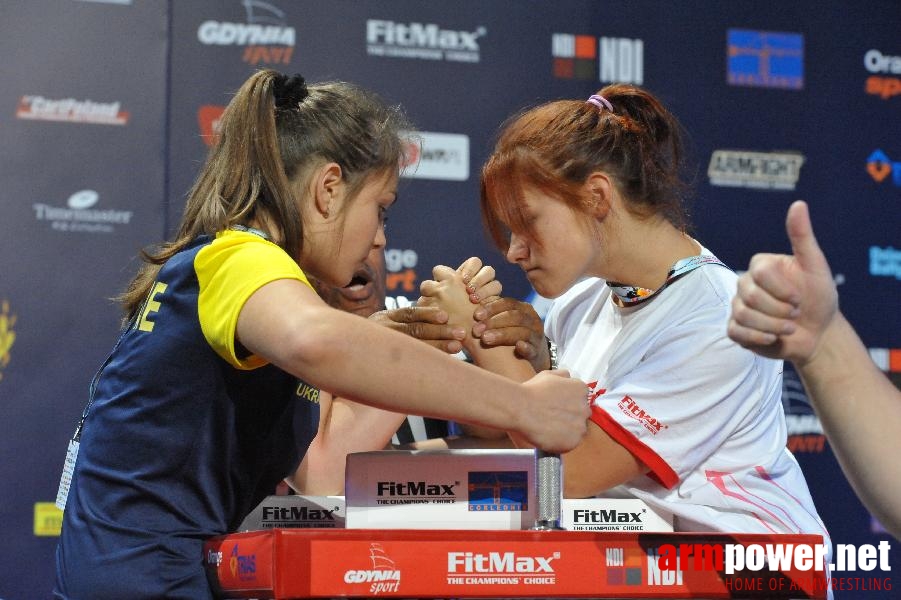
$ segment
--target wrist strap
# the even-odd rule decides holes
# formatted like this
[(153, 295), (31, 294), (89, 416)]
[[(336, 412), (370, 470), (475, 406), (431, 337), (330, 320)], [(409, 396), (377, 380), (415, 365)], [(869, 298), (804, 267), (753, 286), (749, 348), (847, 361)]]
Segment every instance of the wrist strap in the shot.
[(546, 338), (548, 349), (550, 361), (550, 369), (558, 369), (557, 345), (548, 338)]

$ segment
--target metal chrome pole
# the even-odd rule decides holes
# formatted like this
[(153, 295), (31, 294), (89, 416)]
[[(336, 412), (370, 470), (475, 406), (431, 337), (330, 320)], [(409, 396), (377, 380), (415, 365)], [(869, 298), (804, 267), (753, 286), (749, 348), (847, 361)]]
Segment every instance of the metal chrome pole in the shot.
[(548, 453), (540, 450), (536, 450), (537, 518), (532, 530), (560, 530), (564, 528), (560, 525), (561, 517), (562, 485), (562, 461), (560, 455)]

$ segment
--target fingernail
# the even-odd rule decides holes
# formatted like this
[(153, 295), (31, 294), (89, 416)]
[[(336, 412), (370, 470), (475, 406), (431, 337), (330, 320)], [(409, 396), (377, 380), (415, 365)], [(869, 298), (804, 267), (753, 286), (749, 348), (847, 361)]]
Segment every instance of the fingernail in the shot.
[(485, 333), (482, 337), (481, 339), (486, 343), (490, 344), (495, 342), (496, 340), (496, 334), (490, 333)]
[(790, 312), (789, 317), (790, 318), (797, 318), (801, 313), (800, 307), (795, 306)]
[(475, 336), (479, 336), (483, 334), (487, 328), (487, 325), (483, 323), (477, 323), (473, 325), (473, 333)]
[(471, 295), (475, 293), (475, 289), (472, 285), (468, 284), (467, 283), (466, 288), (467, 292)]
[(457, 328), (453, 328), (452, 333), (453, 337), (460, 340), (464, 339), (466, 335), (466, 333), (463, 329)]
[(476, 320), (481, 320), (485, 318), (486, 317), (486, 313), (485, 309), (480, 307), (475, 311), (473, 315)]
[(788, 321), (783, 324), (781, 332), (783, 334), (790, 334), (795, 332), (796, 326), (794, 322)]
[(471, 303), (476, 304), (480, 303), (480, 299), (478, 295), (472, 292), (469, 296)]

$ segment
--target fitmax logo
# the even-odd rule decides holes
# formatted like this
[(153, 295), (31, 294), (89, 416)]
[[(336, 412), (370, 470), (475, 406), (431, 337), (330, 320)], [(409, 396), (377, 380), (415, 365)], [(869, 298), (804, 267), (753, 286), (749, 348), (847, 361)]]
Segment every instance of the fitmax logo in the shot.
[(478, 40), (487, 34), (485, 27), (479, 27), (473, 31), (442, 29), (437, 24), (412, 22), (407, 24), (387, 20), (369, 19), (366, 25), (367, 54), (375, 56), (382, 56), (431, 60), (445, 60), (459, 62), (480, 62), (480, 48)]
[(448, 557), (448, 574), (460, 572), (469, 573), (535, 574), (553, 574), (554, 570), (551, 563), (560, 557), (559, 551), (550, 556), (519, 556), (512, 552), (491, 552), (487, 554), (468, 552), (449, 552)]
[(429, 484), (423, 481), (394, 482), (392, 481), (379, 481), (377, 484), (377, 496), (387, 495), (396, 496), (455, 496), (455, 486), (458, 484)]
[(414, 22), (407, 24), (381, 20), (367, 20), (367, 42), (371, 44), (381, 43), (401, 46), (431, 48), (438, 48), (446, 50), (458, 50), (479, 51), (478, 38), (485, 34), (484, 29), (480, 28), (472, 32), (457, 30), (450, 30), (440, 29), (438, 25), (433, 23), (425, 24)]
[(305, 506), (299, 507), (281, 507), (267, 506), (263, 508), (263, 520), (286, 521), (303, 521), (310, 520), (331, 521), (335, 521), (334, 514), (335, 510), (321, 509), (311, 509)]
[(655, 435), (668, 427), (649, 415), (629, 396), (625, 396), (618, 404), (619, 409), (625, 414), (639, 421), (651, 434)]
[(637, 512), (622, 512), (615, 510), (598, 510), (576, 509), (573, 514), (573, 523), (642, 523), (641, 513)]

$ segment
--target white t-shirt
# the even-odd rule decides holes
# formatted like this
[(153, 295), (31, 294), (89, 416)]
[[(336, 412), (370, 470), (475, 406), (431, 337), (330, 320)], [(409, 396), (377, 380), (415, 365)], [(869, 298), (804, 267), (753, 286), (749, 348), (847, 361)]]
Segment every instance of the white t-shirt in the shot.
[(611, 298), (612, 293), (603, 280), (591, 278), (579, 282), (553, 303), (546, 320), (547, 336), (558, 346), (559, 365), (593, 386), (592, 421), (644, 463), (650, 472), (605, 492), (604, 496), (634, 497), (674, 514), (676, 531), (713, 531), (755, 533), (808, 533), (822, 535), (829, 545), (828, 534), (817, 514), (800, 467), (786, 448), (786, 426), (781, 401), (781, 361), (766, 359), (736, 345), (726, 334), (731, 299), (736, 289), (736, 274), (719, 264), (706, 264), (682, 276), (649, 300), (632, 307), (618, 307)]

